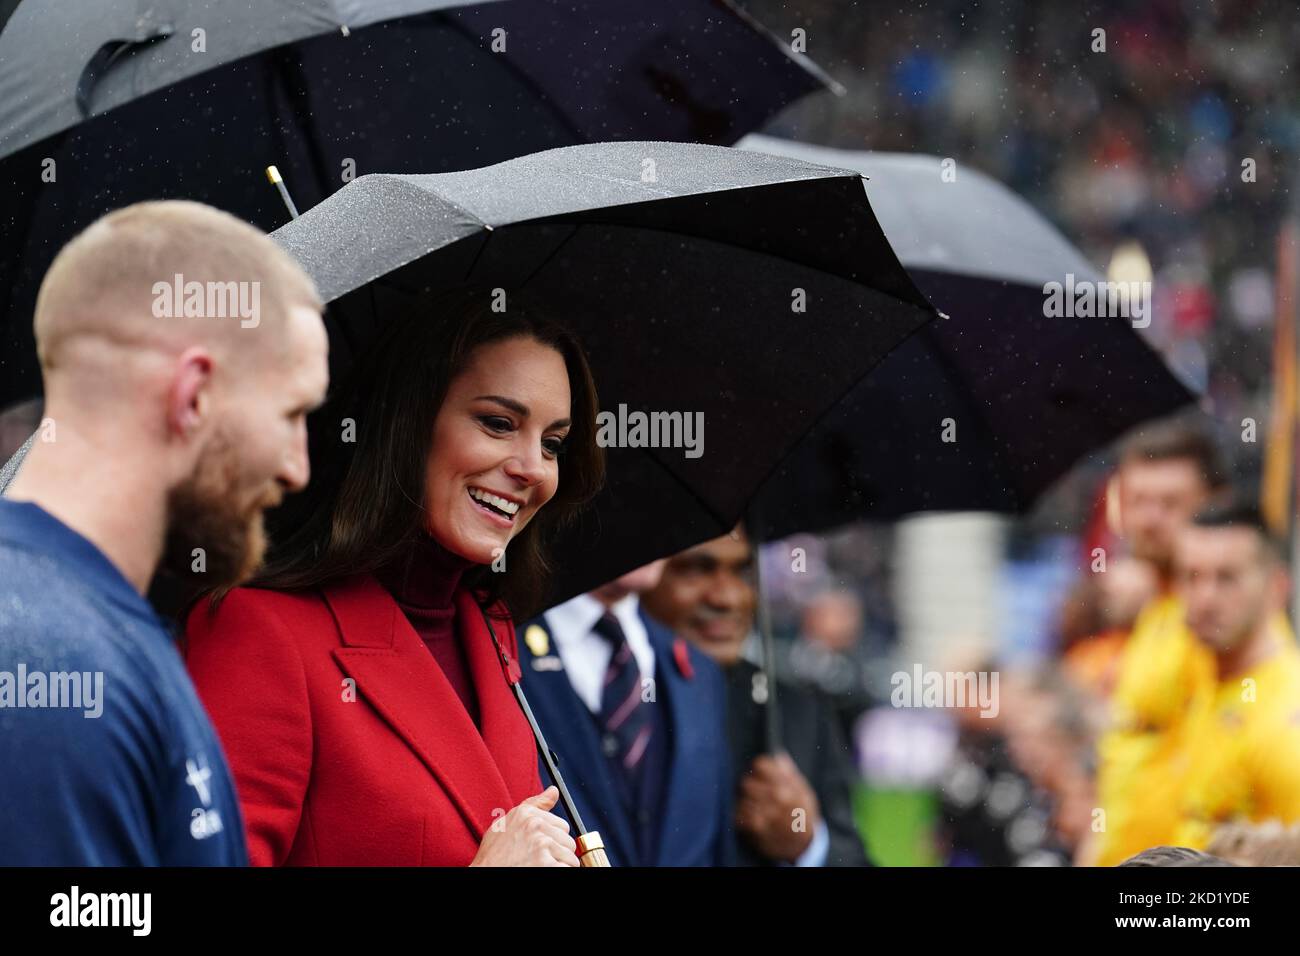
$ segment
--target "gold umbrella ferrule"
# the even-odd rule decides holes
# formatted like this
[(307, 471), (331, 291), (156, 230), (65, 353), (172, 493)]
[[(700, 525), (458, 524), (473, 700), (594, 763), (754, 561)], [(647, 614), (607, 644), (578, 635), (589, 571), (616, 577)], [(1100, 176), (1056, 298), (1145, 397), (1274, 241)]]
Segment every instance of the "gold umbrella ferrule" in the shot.
[(577, 845), (579, 861), (582, 867), (610, 867), (602, 839), (597, 831), (591, 831), (578, 836), (575, 841)]

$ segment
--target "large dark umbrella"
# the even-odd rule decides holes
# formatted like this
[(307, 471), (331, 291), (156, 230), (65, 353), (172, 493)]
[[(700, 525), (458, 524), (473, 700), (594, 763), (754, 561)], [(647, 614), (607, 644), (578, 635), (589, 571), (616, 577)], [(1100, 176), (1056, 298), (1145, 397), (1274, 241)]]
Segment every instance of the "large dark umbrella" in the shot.
[(346, 176), (375, 172), (427, 172), (478, 167), (545, 148), (597, 140), (654, 139), (731, 143), (790, 102), (831, 82), (725, 0), (483, 0), (260, 0), (256, 3), (221, 0), (25, 0), (0, 6), (0, 109), (0, 250), (0, 408), (40, 392), (30, 326), (36, 290), (56, 250), (75, 232), (109, 209), (147, 198), (190, 198), (214, 204), (269, 230), (286, 220), (284, 209), (261, 175), (266, 165), (279, 165), (300, 207), (311, 206), (343, 185)]
[(612, 142), (552, 150), (479, 170), (419, 176), (364, 176), (273, 234), (313, 275), (330, 307), (331, 361), (336, 377), (374, 340), (388, 317), (409, 312), (421, 297), (463, 284), (528, 290), (532, 299), (551, 304), (580, 337), (594, 371), (603, 409), (619, 416), (652, 411), (704, 417), (703, 445), (697, 458), (683, 448), (608, 448), (609, 484), (586, 519), (559, 547), (555, 562), (564, 577), (551, 597), (558, 602), (647, 562), (733, 529), (759, 485), (811, 425), (894, 347), (934, 315), (903, 270), (877, 225), (858, 175), (792, 160), (694, 144)]
[[(735, 527), (754, 491), (811, 423), (897, 344), (931, 319), (934, 312), (914, 288), (881, 233), (855, 173), (710, 146), (660, 143), (618, 143), (556, 149), (482, 170), (419, 176), (364, 176), (272, 235), (311, 272), (330, 307), (331, 363), (335, 371), (355, 363), (391, 317), (403, 314), (428, 295), (464, 284), (528, 290), (530, 300), (551, 303), (578, 334), (591, 362), (604, 409), (701, 415), (704, 442), (692, 447), (608, 447), (608, 482), (587, 520), (555, 549), (563, 579), (551, 599), (561, 599)], [(581, 841), (590, 840), (518, 682), (510, 681)], [(314, 454), (338, 454), (344, 446), (316, 441)], [(769, 700), (770, 737), (775, 744), (775, 705)]]
[(742, 147), (857, 170), (866, 176), (865, 188), (886, 236), (917, 285), (946, 317), (929, 324), (895, 350), (813, 429), (777, 469), (756, 499), (753, 515), (756, 534), (765, 541), (800, 531), (823, 530), (861, 519), (890, 519), (917, 511), (964, 510), (1023, 512), (1077, 461), (1139, 423), (1171, 413), (1195, 398), (1124, 317), (1048, 317), (1044, 308), (1044, 284), (1094, 282), (1102, 278), (1079, 251), (1027, 203), (995, 181), (964, 165), (950, 181), (940, 157), (834, 150), (755, 135), (742, 141)]

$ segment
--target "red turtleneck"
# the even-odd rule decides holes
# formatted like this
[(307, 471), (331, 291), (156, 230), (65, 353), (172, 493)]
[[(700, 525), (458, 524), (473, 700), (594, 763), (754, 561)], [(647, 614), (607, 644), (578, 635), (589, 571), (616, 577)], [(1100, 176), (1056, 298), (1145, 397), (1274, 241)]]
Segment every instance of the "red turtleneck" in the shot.
[(480, 718), (478, 703), (465, 652), (455, 628), (453, 595), (465, 570), (473, 563), (448, 551), (427, 535), (423, 535), (404, 561), (400, 560), (379, 572), (379, 579), (392, 595), (459, 696), (476, 726)]

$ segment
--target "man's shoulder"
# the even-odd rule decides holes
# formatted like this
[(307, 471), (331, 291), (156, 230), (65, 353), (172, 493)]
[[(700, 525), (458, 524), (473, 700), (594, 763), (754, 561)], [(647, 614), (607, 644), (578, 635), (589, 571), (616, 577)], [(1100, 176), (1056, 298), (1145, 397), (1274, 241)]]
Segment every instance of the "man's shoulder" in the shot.
[(675, 669), (685, 677), (704, 676), (707, 682), (722, 682), (722, 671), (718, 664), (709, 656), (686, 639), (678, 635), (666, 625), (642, 610), (641, 616), (646, 628), (647, 637), (657, 656), (670, 661)]
[(1258, 718), (1248, 723), (1253, 733), (1266, 747), (1275, 740), (1280, 749), (1286, 749), (1294, 754), (1300, 746), (1300, 651), (1289, 645), (1282, 652), (1271, 668), (1261, 670), (1261, 674), (1254, 678), (1249, 674), (1242, 675), (1238, 688), (1244, 699), (1254, 705), (1249, 713), (1257, 714)]
[[(75, 590), (61, 591), (54, 580), (46, 578), (41, 588), (33, 588), (31, 580), (21, 574), (5, 579), (0, 588), (0, 748), (6, 759), (85, 774), (106, 761), (125, 762), (146, 774), (163, 753), (171, 724), (167, 709), (168, 665), (159, 652), (167, 649), (167, 635), (157, 623), (126, 614)], [(8, 568), (0, 561), (0, 576)]]
[(0, 543), (0, 667), (21, 661), (30, 666), (74, 666), (81, 669), (137, 671), (142, 659), (141, 648), (165, 645), (168, 636), (157, 619), (121, 608), (105, 597), (97, 596), (77, 578), (74, 572), (53, 557), (24, 555)]

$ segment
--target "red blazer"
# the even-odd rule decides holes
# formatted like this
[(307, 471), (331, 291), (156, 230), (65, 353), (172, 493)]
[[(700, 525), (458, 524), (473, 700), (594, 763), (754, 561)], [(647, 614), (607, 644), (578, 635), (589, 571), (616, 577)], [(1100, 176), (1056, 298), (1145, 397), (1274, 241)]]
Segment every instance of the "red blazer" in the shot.
[[(371, 575), (359, 575), (317, 593), (289, 593), (243, 588), (231, 592), (214, 614), (205, 600), (190, 612), (183, 647), (187, 666), (218, 732), (237, 785), (247, 833), (250, 861), (255, 865), (468, 865), (492, 821), (541, 789), (536, 748), (473, 597), (464, 588), (455, 592), (456, 622), (480, 705), (481, 734), (454, 690), (392, 597)], [(493, 628), (512, 661), (517, 661), (514, 627), (494, 619)]]

